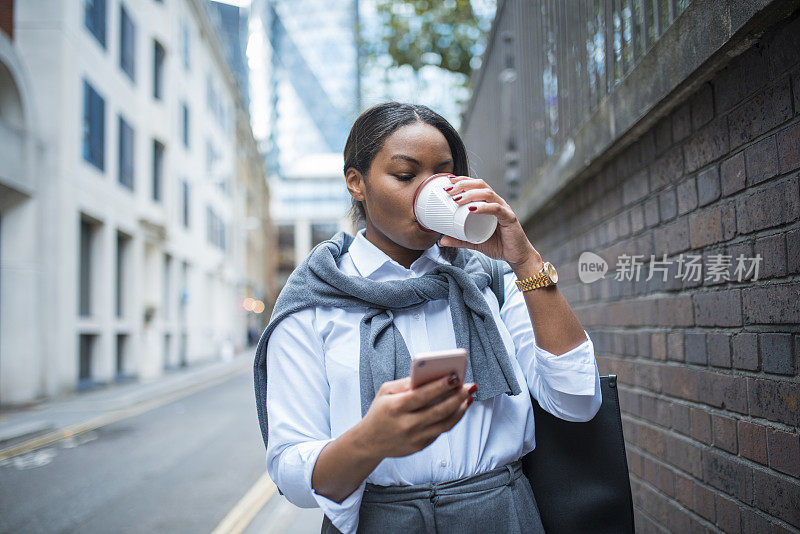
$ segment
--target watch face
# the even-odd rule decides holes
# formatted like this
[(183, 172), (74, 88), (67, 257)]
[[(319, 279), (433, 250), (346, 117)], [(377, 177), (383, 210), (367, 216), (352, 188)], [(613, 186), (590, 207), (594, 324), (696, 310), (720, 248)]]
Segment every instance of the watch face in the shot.
[(558, 275), (555, 268), (552, 264), (548, 262), (546, 265), (546, 271), (553, 283), (557, 283), (558, 281)]

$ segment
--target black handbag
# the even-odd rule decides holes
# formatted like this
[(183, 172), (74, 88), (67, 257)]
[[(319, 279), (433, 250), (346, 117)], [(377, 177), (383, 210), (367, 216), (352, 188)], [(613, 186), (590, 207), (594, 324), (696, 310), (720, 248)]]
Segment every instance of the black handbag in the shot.
[[(559, 418), (546, 411), (531, 397), (534, 414), (536, 448), (522, 458), (523, 470), (532, 487), (545, 531), (549, 534), (568, 534), (588, 532), (595, 534), (622, 534), (635, 532), (631, 489), (619, 405), (616, 375), (600, 376), (602, 403), (597, 414), (589, 422), (570, 422)], [(492, 279), (490, 284), (501, 308), (504, 301), (504, 288), (503, 271), (497, 261), (477, 252), (477, 257)]]
[(601, 376), (602, 405), (593, 419), (587, 422), (571, 422), (558, 418), (546, 411), (532, 398), (536, 439), (535, 449), (522, 458), (524, 472), (532, 487), (545, 531), (550, 534), (587, 532), (617, 534), (634, 532), (633, 506), (616, 383), (616, 375)]

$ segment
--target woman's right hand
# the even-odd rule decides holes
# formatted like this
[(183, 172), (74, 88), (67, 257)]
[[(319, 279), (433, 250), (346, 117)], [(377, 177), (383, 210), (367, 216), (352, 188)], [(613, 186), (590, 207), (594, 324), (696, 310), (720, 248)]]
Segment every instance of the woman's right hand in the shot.
[[(434, 441), (440, 434), (449, 430), (456, 425), (474, 399), (473, 395), (477, 390), (477, 385), (469, 383), (462, 384), (453, 373), (412, 390), (409, 377), (388, 382), (382, 384), (367, 413), (361, 422), (364, 441), (374, 455), (380, 458), (406, 456), (422, 450)], [(440, 397), (444, 397), (433, 404), (430, 403)]]

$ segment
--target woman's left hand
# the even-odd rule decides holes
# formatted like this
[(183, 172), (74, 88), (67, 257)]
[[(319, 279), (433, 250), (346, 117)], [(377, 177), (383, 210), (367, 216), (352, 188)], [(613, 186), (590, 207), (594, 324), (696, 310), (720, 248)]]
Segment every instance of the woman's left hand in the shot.
[(482, 179), (465, 176), (450, 176), (453, 188), (447, 191), (458, 205), (462, 205), (480, 201), (473, 213), (495, 215), (498, 220), (498, 225), (493, 235), (486, 242), (475, 244), (444, 235), (438, 243), (442, 246), (469, 248), (481, 252), (492, 258), (506, 260), (512, 267), (531, 261), (537, 263), (541, 262), (541, 256), (531, 244), (514, 212), (505, 200), (501, 197)]

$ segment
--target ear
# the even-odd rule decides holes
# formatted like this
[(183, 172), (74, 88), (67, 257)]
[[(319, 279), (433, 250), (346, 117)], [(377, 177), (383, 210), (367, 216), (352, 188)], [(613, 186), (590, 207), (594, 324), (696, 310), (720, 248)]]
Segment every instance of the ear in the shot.
[(348, 190), (352, 197), (359, 201), (364, 201), (365, 197), (365, 181), (363, 176), (359, 171), (352, 167), (347, 169), (346, 177), (346, 185)]

